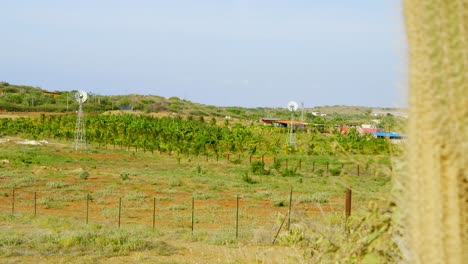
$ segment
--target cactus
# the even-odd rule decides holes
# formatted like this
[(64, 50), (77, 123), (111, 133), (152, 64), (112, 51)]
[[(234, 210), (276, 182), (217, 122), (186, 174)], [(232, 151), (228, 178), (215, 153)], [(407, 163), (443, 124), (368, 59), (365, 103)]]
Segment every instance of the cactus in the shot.
[(467, 173), (468, 139), (467, 127), (468, 103), (468, 0), (404, 0), (403, 4), (409, 53), (409, 122), (406, 173), (398, 182), (402, 186), (403, 196), (399, 203), (403, 217), (402, 222), (403, 249), (407, 263), (462, 263), (468, 259), (468, 177)]

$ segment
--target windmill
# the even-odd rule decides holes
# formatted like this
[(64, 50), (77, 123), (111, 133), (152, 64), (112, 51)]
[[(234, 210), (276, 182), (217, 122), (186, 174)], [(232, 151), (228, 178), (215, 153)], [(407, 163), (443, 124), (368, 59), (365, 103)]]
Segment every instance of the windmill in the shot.
[(298, 108), (298, 103), (294, 101), (290, 101), (289, 103), (288, 101), (288, 109), (291, 113), (291, 119), (289, 137), (289, 146), (293, 146), (296, 147), (296, 135), (292, 132), (294, 132), (293, 126), (294, 128), (294, 123), (293, 125), (294, 119), (294, 113)]
[(75, 93), (74, 97), (76, 101), (77, 101), (79, 105), (79, 109), (77, 115), (77, 121), (76, 125), (75, 134), (74, 146), (76, 151), (80, 149), (84, 149), (86, 146), (85, 128), (84, 123), (84, 117), (82, 109), (82, 104), (87, 101), (88, 96), (86, 92), (82, 90), (80, 90)]

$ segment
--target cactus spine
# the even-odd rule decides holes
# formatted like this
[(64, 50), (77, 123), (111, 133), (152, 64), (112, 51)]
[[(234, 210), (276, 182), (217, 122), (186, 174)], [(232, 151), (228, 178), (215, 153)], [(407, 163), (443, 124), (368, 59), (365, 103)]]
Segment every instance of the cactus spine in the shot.
[(403, 214), (403, 236), (405, 243), (403, 251), (407, 250), (406, 261), (413, 263), (461, 263), (468, 260), (468, 176), (467, 171), (468, 157), (468, 85), (468, 0), (403, 0), (404, 12), (409, 47), (409, 113), (407, 174), (398, 180), (403, 187), (404, 195), (400, 202)]

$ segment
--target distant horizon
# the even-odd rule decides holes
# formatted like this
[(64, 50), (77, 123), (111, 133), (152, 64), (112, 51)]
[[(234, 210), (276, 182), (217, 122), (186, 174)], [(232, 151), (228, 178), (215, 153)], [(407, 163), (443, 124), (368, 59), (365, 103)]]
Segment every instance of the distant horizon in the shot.
[[(254, 106), (248, 107), (250, 106), (228, 105), (223, 105), (207, 104), (199, 102), (189, 99), (176, 96), (165, 96), (154, 94), (132, 94), (134, 93), (126, 94), (110, 94), (94, 93), (93, 91), (89, 91), (85, 89), (60, 90), (58, 89), (49, 89), (39, 86), (31, 84), (22, 84), (12, 83), (4, 80), (0, 80), (0, 82), (5, 82), (11, 85), (20, 86), (27, 86), (41, 89), (50, 92), (68, 92), (78, 90), (83, 90), (88, 93), (92, 93), (96, 95), (103, 96), (129, 96), (133, 95), (146, 96), (151, 96), (162, 97), (168, 99), (172, 97), (176, 97), (182, 100), (186, 100), (198, 104), (207, 105), (221, 107), (230, 107), (253, 108), (287, 108), (287, 104), (290, 100), (286, 102), (284, 106)], [(346, 107), (354, 107), (377, 108), (385, 108), (400, 109), (404, 109), (407, 107), (403, 106), (399, 107), (395, 106), (375, 106), (357, 105), (335, 104), (319, 105), (311, 106), (307, 106), (304, 101), (304, 109), (310, 108), (331, 107), (345, 106)], [(299, 104), (299, 109), (301, 106), (301, 101), (293, 100)]]

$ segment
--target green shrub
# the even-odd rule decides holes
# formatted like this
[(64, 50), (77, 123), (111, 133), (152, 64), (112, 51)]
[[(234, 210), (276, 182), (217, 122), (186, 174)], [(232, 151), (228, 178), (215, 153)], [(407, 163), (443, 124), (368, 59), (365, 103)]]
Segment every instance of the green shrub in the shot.
[(279, 237), (278, 241), (280, 245), (287, 246), (298, 246), (302, 245), (302, 244), (305, 239), (305, 232), (303, 228), (301, 227), (294, 227), (286, 233), (284, 233)]
[(79, 175), (81, 179), (86, 180), (88, 179), (89, 175), (90, 174), (86, 171), (84, 171), (80, 172), (80, 175)]
[(179, 187), (183, 185), (183, 182), (179, 179), (175, 180), (173, 180), (169, 182), (169, 186), (174, 187)]
[(315, 174), (318, 176), (323, 176), (324, 172), (324, 170), (323, 169), (319, 169), (315, 171)]
[(284, 207), (286, 206), (286, 202), (283, 200), (277, 200), (276, 202), (275, 200), (273, 205), (276, 207)]
[(281, 163), (279, 159), (275, 158), (274, 161), (273, 168), (278, 171), (279, 171), (281, 167)]
[(325, 203), (329, 202), (330, 194), (327, 192), (318, 192), (313, 194), (309, 196), (302, 196), (297, 199), (298, 202), (303, 203)]
[(169, 208), (171, 210), (187, 210), (188, 208), (188, 206), (184, 205), (170, 205)]
[(301, 175), (297, 173), (296, 169), (286, 169), (282, 171), (281, 170), (281, 175), (284, 177), (296, 176)]
[(216, 198), (216, 196), (210, 193), (202, 192), (196, 192), (193, 194), (193, 198), (197, 200), (207, 200), (211, 199)]
[(329, 170), (330, 174), (330, 175), (335, 176), (337, 176), (341, 174), (341, 168), (332, 168)]
[(241, 164), (242, 160), (240, 159), (235, 159), (231, 160), (232, 163), (237, 165), (240, 164)]
[(69, 186), (69, 184), (64, 182), (48, 182), (46, 185), (48, 186), (46, 187), (59, 189), (61, 188), (64, 188)]
[(252, 176), (251, 178), (247, 172), (242, 176), (242, 180), (247, 183), (250, 184), (255, 184), (258, 182), (256, 181), (252, 178)]
[(122, 172), (120, 175), (121, 179), (125, 181), (126, 180), (128, 180), (130, 175), (129, 174), (128, 172)]
[(270, 174), (270, 171), (266, 170), (265, 171), (264, 165), (265, 167), (265, 163), (260, 161), (253, 161), (250, 166), (250, 171), (255, 175), (266, 175)]

